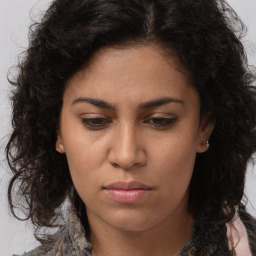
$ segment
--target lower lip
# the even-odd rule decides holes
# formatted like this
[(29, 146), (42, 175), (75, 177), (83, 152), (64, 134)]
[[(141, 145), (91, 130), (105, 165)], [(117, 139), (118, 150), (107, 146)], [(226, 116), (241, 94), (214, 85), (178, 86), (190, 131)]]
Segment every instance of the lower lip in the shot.
[(130, 203), (134, 203), (140, 200), (146, 196), (149, 192), (150, 190), (141, 189), (125, 190), (110, 189), (106, 189), (105, 191), (111, 198), (117, 202), (122, 203), (126, 203), (126, 204)]

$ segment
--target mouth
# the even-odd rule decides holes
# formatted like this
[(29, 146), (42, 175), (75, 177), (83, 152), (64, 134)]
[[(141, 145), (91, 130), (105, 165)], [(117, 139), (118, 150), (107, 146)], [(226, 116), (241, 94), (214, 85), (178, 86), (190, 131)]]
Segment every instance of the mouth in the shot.
[(118, 182), (112, 183), (107, 186), (103, 188), (107, 195), (115, 201), (119, 203), (128, 204), (134, 203), (140, 200), (146, 196), (148, 195), (148, 194), (152, 189), (148, 186), (140, 182), (135, 181), (129, 182), (125, 182), (122, 181)]

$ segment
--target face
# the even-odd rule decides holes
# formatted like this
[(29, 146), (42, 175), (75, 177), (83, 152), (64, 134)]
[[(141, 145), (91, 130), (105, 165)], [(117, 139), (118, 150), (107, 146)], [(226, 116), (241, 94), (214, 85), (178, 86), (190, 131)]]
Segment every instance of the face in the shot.
[(198, 94), (184, 72), (179, 71), (177, 58), (173, 57), (164, 57), (162, 52), (153, 45), (127, 48), (102, 48), (97, 52), (88, 66), (76, 74), (68, 83), (64, 94), (60, 122), (60, 129), (56, 144), (59, 152), (66, 154), (74, 186), (86, 206), (89, 221), (98, 221), (112, 228), (125, 230), (138, 231), (150, 229), (187, 213), (188, 188), (193, 170), (196, 154), (207, 150), (206, 142), (210, 134), (211, 127), (203, 118), (200, 122), (200, 102)]

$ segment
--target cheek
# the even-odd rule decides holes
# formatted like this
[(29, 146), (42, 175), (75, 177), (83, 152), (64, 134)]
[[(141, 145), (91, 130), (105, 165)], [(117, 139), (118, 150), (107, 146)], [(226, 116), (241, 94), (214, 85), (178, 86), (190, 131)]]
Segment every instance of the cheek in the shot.
[(82, 174), (87, 170), (91, 170), (93, 171), (98, 168), (102, 164), (104, 155), (107, 153), (104, 153), (105, 147), (104, 145), (106, 144), (101, 138), (90, 132), (86, 131), (86, 128), (77, 120), (69, 119), (73, 120), (68, 122), (63, 121), (64, 125), (62, 130), (63, 136), (63, 142), (70, 169), (71, 172)]
[(72, 150), (70, 147), (67, 151), (66, 154), (70, 171), (72, 178), (82, 183), (86, 181), (92, 177), (90, 176), (97, 175), (98, 171), (100, 168), (100, 161), (101, 163), (100, 155), (95, 153), (89, 149), (83, 150), (80, 151), (79, 145)]
[(67, 159), (72, 180), (75, 187), (82, 198), (84, 194), (90, 195), (92, 188), (96, 187), (95, 181), (100, 180), (100, 173), (102, 162), (103, 162), (102, 157), (102, 152), (96, 151), (92, 144), (88, 143), (88, 139), (84, 138), (81, 136), (73, 136), (69, 138), (64, 138), (66, 154)]
[(156, 142), (152, 143), (150, 157), (148, 158), (153, 160), (152, 163), (157, 163), (161, 162), (164, 166), (164, 167), (168, 168), (168, 166), (177, 168), (181, 170), (185, 168), (186, 169), (188, 168), (193, 169), (194, 161), (196, 156), (197, 144), (197, 140), (196, 131), (179, 131), (172, 134), (167, 137), (163, 138), (157, 143)]
[(161, 209), (163, 215), (167, 215), (173, 212), (177, 209), (182, 209), (187, 208), (188, 190), (192, 175), (194, 166), (194, 155), (189, 158), (185, 159), (178, 154), (180, 153), (176, 151), (176, 153), (172, 156), (167, 156), (163, 159), (162, 166), (158, 166), (158, 175), (155, 175), (155, 179), (156, 183), (161, 185), (158, 188), (158, 196), (156, 202), (156, 208)]
[(100, 191), (100, 184), (102, 184), (101, 179), (102, 178), (99, 172), (100, 167), (97, 161), (97, 156), (89, 157), (93, 155), (88, 154), (86, 158), (83, 154), (77, 155), (67, 155), (70, 173), (73, 184), (77, 192), (85, 204), (92, 202), (93, 203), (95, 199), (95, 195), (96, 197)]
[(171, 193), (184, 193), (189, 185), (191, 177), (193, 172), (196, 154), (196, 140), (190, 136), (183, 136), (184, 140), (177, 137), (171, 139), (167, 141), (160, 146), (160, 144), (156, 146), (157, 150), (153, 150), (151, 160), (152, 170), (156, 170), (157, 174), (155, 178), (156, 178), (158, 184), (163, 184), (163, 189), (165, 189), (166, 195), (171, 189)]
[(158, 177), (162, 179), (161, 183), (171, 183), (176, 186), (181, 186), (184, 182), (186, 185), (189, 181), (193, 172), (195, 159), (195, 153), (189, 152), (189, 154), (184, 154), (184, 152), (180, 152), (177, 150), (171, 154), (172, 155), (166, 153), (161, 156), (157, 157), (159, 162), (158, 168), (153, 168), (160, 171)]

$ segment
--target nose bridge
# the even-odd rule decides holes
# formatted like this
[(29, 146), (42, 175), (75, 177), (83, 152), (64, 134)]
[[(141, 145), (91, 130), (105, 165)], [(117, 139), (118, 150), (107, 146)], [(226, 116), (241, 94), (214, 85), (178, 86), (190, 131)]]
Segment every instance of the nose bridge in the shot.
[(135, 155), (137, 150), (136, 139), (136, 129), (135, 125), (132, 125), (127, 122), (122, 124), (118, 127), (118, 134), (116, 144), (117, 142), (117, 149), (119, 153), (120, 151), (120, 158), (126, 159), (127, 161), (132, 159)]
[(131, 167), (135, 165), (136, 164), (140, 164), (143, 162), (142, 149), (139, 144), (138, 131), (136, 125), (129, 122), (122, 122), (124, 123), (117, 125), (116, 129), (110, 154), (110, 160), (113, 164), (117, 165), (122, 168), (126, 169)]

